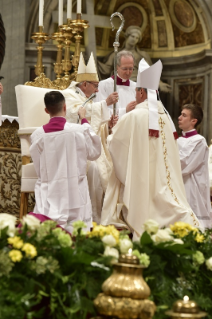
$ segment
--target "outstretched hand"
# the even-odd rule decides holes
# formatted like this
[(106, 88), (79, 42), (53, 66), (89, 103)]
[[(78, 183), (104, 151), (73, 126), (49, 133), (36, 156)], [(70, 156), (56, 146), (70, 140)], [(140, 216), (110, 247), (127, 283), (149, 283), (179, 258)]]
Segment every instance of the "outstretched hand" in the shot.
[(81, 107), (80, 107), (78, 111), (79, 118), (82, 120), (84, 117), (85, 119), (86, 109), (82, 107)]
[(127, 113), (133, 110), (133, 108), (134, 110), (137, 104), (137, 102), (135, 101), (133, 101), (129, 103), (126, 107), (126, 113)]
[(108, 96), (106, 100), (107, 106), (114, 104), (118, 102), (118, 97), (119, 99), (118, 94), (117, 92), (114, 92)]
[(112, 129), (115, 125), (116, 125), (119, 118), (118, 115), (111, 115), (110, 120), (108, 123), (109, 131), (110, 133)]

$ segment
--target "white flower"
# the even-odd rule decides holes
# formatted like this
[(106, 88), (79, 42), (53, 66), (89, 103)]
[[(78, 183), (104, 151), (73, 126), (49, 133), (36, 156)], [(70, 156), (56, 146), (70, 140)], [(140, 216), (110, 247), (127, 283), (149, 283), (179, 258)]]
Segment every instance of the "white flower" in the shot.
[(38, 229), (40, 227), (40, 223), (39, 219), (35, 217), (32, 215), (27, 215), (23, 217), (23, 225), (27, 224), (25, 225), (27, 225), (29, 229), (34, 230)]
[(149, 234), (153, 234), (151, 233), (155, 234), (158, 230), (159, 228), (159, 224), (155, 221), (151, 219), (149, 219), (144, 223), (143, 227), (144, 225), (144, 230), (148, 232)]
[(100, 268), (105, 270), (108, 271), (111, 269), (107, 267), (94, 261), (92, 263), (91, 261), (91, 266)]
[(172, 233), (173, 235), (173, 231), (169, 228), (165, 228), (162, 230), (164, 230), (169, 234), (171, 235)]
[(104, 254), (106, 256), (111, 256), (113, 257), (112, 262), (112, 263), (117, 262), (119, 257), (119, 253), (117, 249), (109, 247), (108, 245), (105, 249)]
[(193, 254), (192, 257), (195, 263), (200, 265), (204, 263), (205, 259), (203, 253), (200, 251), (195, 251), (197, 252)]
[(4, 213), (1, 213), (0, 216), (0, 229), (2, 229), (6, 227), (8, 227), (8, 229), (7, 234), (11, 237), (13, 237), (15, 233), (16, 217), (12, 215)]
[(169, 233), (167, 230), (168, 229), (160, 229), (156, 234), (152, 236), (152, 240), (156, 243), (157, 243), (157, 244), (162, 242), (173, 241), (174, 239)]
[(112, 247), (116, 245), (116, 240), (113, 235), (105, 235), (102, 239), (103, 243), (107, 246), (108, 246)]
[(121, 253), (125, 254), (127, 253), (129, 249), (133, 247), (132, 241), (128, 239), (120, 239), (119, 244), (120, 249)]
[(174, 243), (179, 244), (184, 244), (183, 240), (178, 238), (175, 238), (174, 241)]
[(150, 263), (150, 259), (148, 255), (146, 253), (142, 253), (142, 254), (137, 250), (133, 250), (132, 254), (138, 257), (139, 260), (141, 265), (145, 267), (148, 267)]
[(209, 271), (210, 269), (212, 272), (212, 257), (210, 257), (210, 258), (206, 260), (206, 265)]

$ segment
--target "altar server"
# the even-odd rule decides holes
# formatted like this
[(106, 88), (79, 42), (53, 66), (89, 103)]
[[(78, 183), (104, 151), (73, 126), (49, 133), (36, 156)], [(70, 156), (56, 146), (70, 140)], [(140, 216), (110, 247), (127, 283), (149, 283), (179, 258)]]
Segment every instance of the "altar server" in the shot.
[[(118, 94), (118, 100), (116, 104), (118, 115), (120, 119), (125, 113), (130, 111), (135, 108), (136, 104), (135, 95), (136, 82), (129, 80), (132, 74), (134, 69), (134, 59), (133, 54), (129, 51), (120, 51), (117, 55), (117, 85), (116, 90)], [(99, 86), (99, 91), (96, 98), (97, 101), (104, 99), (114, 91), (114, 76), (113, 76), (105, 80), (100, 81)], [(114, 105), (109, 105), (111, 115), (112, 114), (113, 106)]]
[(44, 100), (46, 107), (45, 111), (50, 115), (50, 119), (49, 123), (35, 130), (31, 136), (31, 143), (30, 152), (38, 178), (35, 188), (35, 194), (36, 204), (33, 213), (45, 215), (58, 223), (57, 224), (64, 228), (71, 233), (73, 228), (72, 225), (73, 221), (82, 220), (87, 226), (88, 231), (92, 225), (92, 212), (86, 176), (87, 160), (93, 161), (99, 157), (101, 152), (101, 145), (100, 138), (95, 134), (85, 118), (85, 110), (81, 108), (78, 112), (81, 120), (82, 125), (67, 123), (65, 118), (66, 112), (66, 106), (64, 96), (58, 91), (52, 91), (45, 94)]
[(156, 90), (158, 89), (162, 68), (162, 64), (160, 60), (150, 67), (143, 58), (139, 64), (139, 68), (137, 80), (136, 97), (137, 104), (136, 108), (122, 117), (113, 129), (113, 133), (110, 137), (109, 149), (112, 157), (114, 168), (110, 178), (104, 201), (102, 215), (101, 224), (106, 225), (113, 224), (118, 227), (130, 229), (133, 233), (133, 238), (138, 240), (143, 230), (142, 226), (145, 221), (150, 218), (156, 220), (161, 227), (170, 225), (178, 221), (182, 221), (190, 224), (195, 227), (199, 227), (199, 222), (189, 205), (187, 201), (181, 171), (175, 128), (167, 115), (161, 102), (157, 100)]
[(202, 122), (203, 116), (203, 112), (201, 107), (193, 104), (187, 104), (182, 107), (182, 112), (178, 119), (179, 127), (182, 131), (182, 136), (178, 140), (178, 144), (181, 164), (182, 174), (188, 201), (192, 209), (198, 218), (203, 223), (204, 227), (208, 228), (212, 227), (211, 205), (210, 198), (210, 191), (209, 172), (208, 163), (209, 149), (204, 137), (197, 133), (196, 127)]
[(111, 172), (112, 164), (111, 158), (107, 148), (106, 141), (108, 134), (108, 122), (112, 127), (114, 119), (110, 120), (108, 105), (112, 104), (117, 100), (118, 94), (114, 92), (99, 102), (94, 102), (93, 98), (98, 91), (99, 80), (94, 59), (92, 52), (87, 65), (85, 65), (84, 58), (81, 52), (77, 76), (76, 77), (76, 82), (72, 82), (68, 89), (63, 91), (66, 101), (67, 109), (66, 118), (69, 123), (78, 123), (78, 110), (82, 105), (86, 111), (86, 118), (90, 124), (94, 132), (101, 137), (101, 156), (94, 162), (88, 164), (88, 169), (87, 174), (93, 213), (93, 220), (98, 223), (100, 222), (103, 199), (104, 193), (107, 187), (109, 177)]

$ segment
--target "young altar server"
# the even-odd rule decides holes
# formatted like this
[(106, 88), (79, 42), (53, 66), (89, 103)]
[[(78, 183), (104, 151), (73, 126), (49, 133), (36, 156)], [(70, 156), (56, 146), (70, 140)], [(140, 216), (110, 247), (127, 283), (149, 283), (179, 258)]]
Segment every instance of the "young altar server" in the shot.
[(201, 107), (193, 104), (187, 104), (182, 107), (182, 112), (178, 119), (179, 127), (182, 131), (182, 136), (178, 140), (178, 144), (181, 164), (182, 174), (188, 201), (192, 209), (198, 218), (206, 228), (211, 228), (212, 226), (211, 206), (210, 197), (210, 191), (209, 174), (208, 163), (209, 149), (204, 137), (197, 133), (196, 127), (202, 122), (203, 116), (203, 112)]
[(185, 189), (182, 178), (178, 149), (176, 139), (176, 132), (172, 122), (166, 113), (161, 102), (157, 100), (156, 90), (158, 89), (162, 68), (162, 64), (160, 60), (150, 67), (143, 58), (139, 64), (136, 93), (136, 97), (137, 105), (135, 109), (123, 116), (113, 128), (113, 133), (110, 137), (110, 141), (109, 148), (113, 162), (114, 168), (111, 175), (105, 197), (103, 207), (101, 223), (105, 225), (113, 224), (118, 227), (123, 228), (127, 228), (133, 232), (133, 239), (139, 239), (143, 230), (142, 226), (147, 219), (153, 219), (158, 222), (161, 227), (169, 225), (181, 220), (198, 228), (199, 222), (189, 205), (186, 199)]
[(45, 111), (50, 115), (50, 119), (49, 123), (35, 130), (31, 136), (31, 143), (30, 152), (38, 178), (35, 188), (35, 194), (36, 204), (33, 213), (45, 215), (58, 223), (57, 224), (64, 228), (71, 233), (73, 221), (82, 220), (87, 226), (88, 231), (92, 225), (92, 212), (89, 194), (86, 174), (87, 164), (87, 160), (94, 161), (101, 155), (101, 145), (100, 138), (95, 134), (85, 118), (85, 109), (80, 108), (78, 112), (82, 125), (67, 123), (65, 118), (66, 114), (66, 106), (63, 94), (58, 91), (52, 91), (45, 94), (44, 101), (46, 106)]

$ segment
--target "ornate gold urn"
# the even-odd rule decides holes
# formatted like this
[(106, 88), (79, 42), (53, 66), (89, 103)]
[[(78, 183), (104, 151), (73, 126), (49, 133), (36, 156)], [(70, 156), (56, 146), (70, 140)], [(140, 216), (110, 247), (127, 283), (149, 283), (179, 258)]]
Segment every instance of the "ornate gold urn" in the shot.
[(152, 318), (156, 309), (155, 303), (147, 299), (150, 294), (150, 289), (144, 280), (142, 275), (144, 267), (139, 264), (139, 259), (135, 256), (129, 254), (127, 255), (121, 255), (118, 263), (114, 264), (114, 269), (112, 275), (103, 283), (102, 287), (103, 293), (100, 293), (94, 301), (94, 304), (99, 314), (108, 317), (124, 319), (140, 319), (138, 318), (147, 319)]

